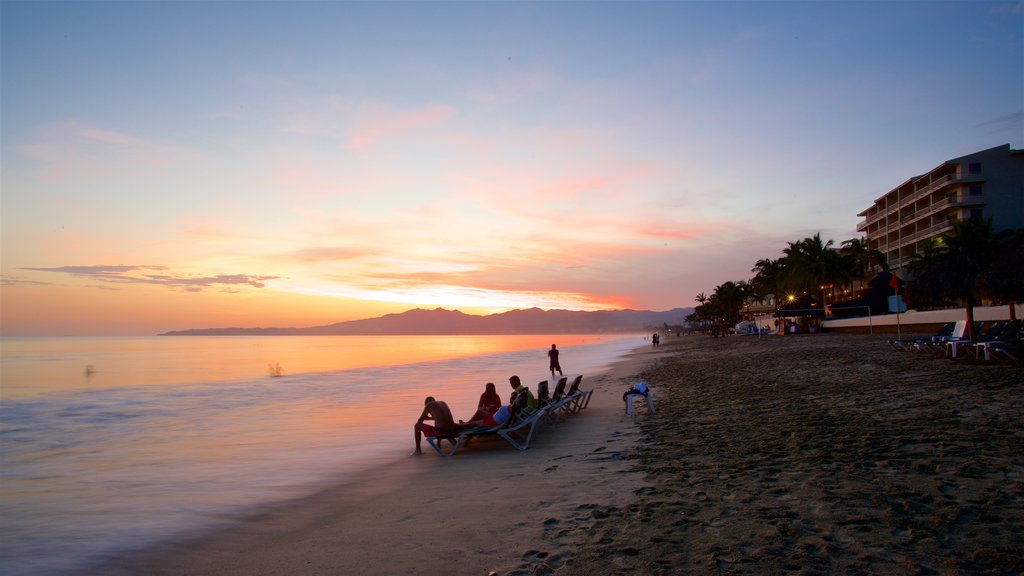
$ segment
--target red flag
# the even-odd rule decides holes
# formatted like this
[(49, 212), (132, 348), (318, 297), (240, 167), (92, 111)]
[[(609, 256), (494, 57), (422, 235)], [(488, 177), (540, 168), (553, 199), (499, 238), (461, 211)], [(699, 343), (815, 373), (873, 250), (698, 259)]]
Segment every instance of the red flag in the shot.
[(889, 283), (889, 286), (894, 289), (898, 289), (899, 285), (898, 282), (898, 278), (894, 275), (893, 274)]

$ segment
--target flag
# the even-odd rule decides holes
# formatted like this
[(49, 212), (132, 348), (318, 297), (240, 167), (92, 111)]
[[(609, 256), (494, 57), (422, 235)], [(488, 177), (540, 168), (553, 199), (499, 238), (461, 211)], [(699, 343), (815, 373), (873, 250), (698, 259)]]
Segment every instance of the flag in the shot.
[(899, 281), (897, 277), (893, 274), (889, 283), (889, 286), (894, 289), (898, 289), (899, 285)]

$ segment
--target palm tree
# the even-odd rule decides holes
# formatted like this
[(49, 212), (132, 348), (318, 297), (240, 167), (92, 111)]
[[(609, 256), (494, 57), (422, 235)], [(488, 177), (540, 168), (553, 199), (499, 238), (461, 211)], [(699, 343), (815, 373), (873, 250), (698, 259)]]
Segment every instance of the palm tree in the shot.
[(1007, 241), (1000, 253), (994, 256), (992, 264), (980, 274), (978, 279), (979, 291), (984, 295), (1008, 304), (1010, 321), (1017, 320), (1015, 303), (1024, 299), (1024, 227), (1016, 230), (1012, 238)]
[(936, 236), (922, 243), (920, 251), (916, 251), (909, 257), (907, 266), (909, 271), (916, 276), (917, 274), (922, 273), (937, 266), (942, 259), (943, 245), (942, 240)]
[(714, 293), (710, 298), (708, 304), (716, 318), (726, 326), (732, 326), (739, 322), (740, 314), (745, 302), (747, 295), (746, 283), (729, 281), (716, 287)]
[(845, 280), (846, 276), (844, 272), (840, 255), (832, 248), (833, 240), (823, 242), (819, 233), (797, 242), (790, 242), (788, 247), (784, 250), (784, 270), (780, 276), (780, 286), (794, 292), (817, 295), (819, 302), (824, 303), (825, 287)]
[(771, 294), (778, 295), (778, 279), (782, 267), (778, 260), (774, 260), (765, 258), (757, 261), (751, 270), (755, 275), (748, 284), (749, 291), (752, 298), (762, 299)]
[(968, 336), (971, 340), (975, 340), (974, 321), (974, 309), (979, 293), (977, 281), (981, 273), (993, 263), (996, 254), (1000, 253), (1007, 242), (1010, 231), (995, 232), (990, 219), (971, 218), (955, 221), (952, 232), (940, 235), (943, 246), (941, 262), (938, 274), (938, 285), (940, 292), (964, 302), (966, 316)]
[(866, 241), (860, 238), (854, 238), (842, 242), (840, 252), (846, 259), (847, 273), (850, 277), (851, 296), (853, 292), (853, 279), (858, 280), (862, 286), (875, 267), (879, 267), (884, 271), (889, 271), (887, 260), (882, 252), (870, 248)]

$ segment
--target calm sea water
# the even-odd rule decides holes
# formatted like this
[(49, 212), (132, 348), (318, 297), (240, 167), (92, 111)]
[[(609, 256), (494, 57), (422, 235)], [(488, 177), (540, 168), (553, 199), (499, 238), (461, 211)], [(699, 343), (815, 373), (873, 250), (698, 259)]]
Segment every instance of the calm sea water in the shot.
[[(642, 336), (528, 336), (262, 337), (34, 338), (0, 340), (0, 573), (7, 575), (72, 574), (103, 558), (151, 546), (176, 535), (217, 527), (253, 507), (314, 492), (324, 483), (409, 455), (413, 446), (411, 428), (427, 394), (447, 400), (458, 418), (470, 416), (485, 382), (492, 381), (507, 401), (509, 375), (518, 374), (530, 386), (547, 377), (547, 348), (557, 342), (565, 374), (596, 375), (627, 352), (643, 345)], [(267, 365), (280, 365), (282, 377), (270, 377)]]

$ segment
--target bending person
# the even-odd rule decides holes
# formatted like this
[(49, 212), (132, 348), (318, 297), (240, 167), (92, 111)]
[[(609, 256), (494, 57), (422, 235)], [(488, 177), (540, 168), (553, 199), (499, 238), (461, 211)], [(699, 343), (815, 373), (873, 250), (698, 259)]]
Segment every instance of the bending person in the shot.
[[(418, 420), (414, 426), (415, 448), (414, 454), (422, 454), (421, 447), (422, 436), (447, 436), (458, 431), (450, 410), (446, 403), (442, 401), (437, 401), (432, 397), (428, 396), (424, 402), (424, 408)], [(426, 424), (425, 420), (433, 420), (434, 425)]]

